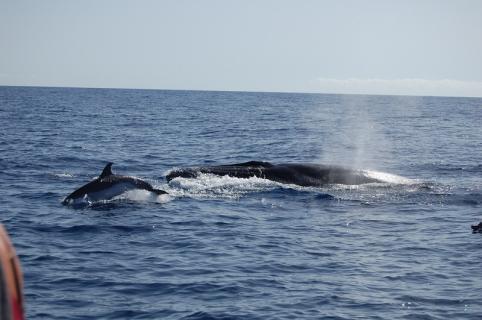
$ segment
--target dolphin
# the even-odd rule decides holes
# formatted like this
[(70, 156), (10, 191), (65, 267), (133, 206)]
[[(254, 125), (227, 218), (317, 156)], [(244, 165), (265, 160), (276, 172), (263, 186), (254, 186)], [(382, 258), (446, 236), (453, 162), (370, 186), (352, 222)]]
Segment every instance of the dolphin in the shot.
[(150, 184), (138, 178), (113, 174), (111, 168), (113, 163), (109, 162), (105, 167), (99, 177), (76, 190), (66, 197), (61, 203), (65, 205), (70, 203), (78, 199), (87, 199), (92, 201), (107, 200), (119, 195), (130, 190), (146, 190), (159, 195), (168, 193), (165, 191), (153, 188)]
[(317, 187), (323, 186), (329, 184), (338, 184), (355, 185), (378, 182), (382, 181), (368, 175), (366, 171), (360, 170), (352, 169), (331, 165), (293, 163), (279, 164), (273, 164), (268, 162), (256, 161), (249, 161), (249, 162), (225, 165), (192, 167), (175, 169), (169, 172), (166, 178), (168, 182), (177, 177), (190, 178), (194, 178), (203, 173), (241, 178), (257, 177), (266, 179), (285, 184), (293, 184), (308, 187), (308, 186)]
[(473, 233), (482, 233), (482, 222), (479, 222), (479, 224), (473, 225), (471, 225), (471, 226)]

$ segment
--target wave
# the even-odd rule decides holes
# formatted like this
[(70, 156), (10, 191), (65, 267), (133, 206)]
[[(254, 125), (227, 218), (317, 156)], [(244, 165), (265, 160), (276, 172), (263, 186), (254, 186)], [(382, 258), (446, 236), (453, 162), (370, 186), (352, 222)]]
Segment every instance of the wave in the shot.
[(106, 208), (117, 204), (134, 202), (149, 203), (165, 203), (169, 202), (174, 198), (168, 194), (164, 194), (158, 195), (149, 191), (136, 189), (127, 191), (111, 199), (107, 200), (92, 201), (87, 197), (71, 201), (70, 205), (76, 208), (83, 208), (87, 207), (98, 208)]
[(199, 174), (197, 178), (176, 178), (170, 181), (169, 186), (170, 188), (165, 190), (170, 194), (177, 197), (191, 197), (196, 198), (200, 197), (205, 198), (227, 198), (236, 199), (247, 193), (266, 191), (277, 187), (281, 184), (272, 181), (256, 177), (246, 178), (241, 178), (226, 176), (219, 176), (211, 174)]
[(51, 175), (58, 178), (71, 178), (76, 177), (72, 174), (68, 173), (63, 172), (65, 173), (55, 173)]
[(482, 172), (482, 164), (472, 164), (448, 163), (432, 162), (430, 163), (419, 164), (418, 167), (422, 170), (428, 171), (432, 171), (443, 174), (458, 173), (462, 172), (469, 173), (478, 173)]
[(366, 176), (378, 180), (383, 182), (381, 183), (396, 184), (403, 184), (401, 185), (414, 184), (419, 182), (419, 181), (412, 179), (407, 178), (397, 175), (378, 171), (370, 170), (362, 170)]
[[(358, 185), (348, 185), (338, 184), (328, 185), (321, 187), (307, 187), (291, 184), (285, 184), (257, 177), (242, 178), (227, 176), (222, 176), (206, 173), (201, 173), (195, 178), (187, 178), (177, 177), (170, 181), (167, 189), (163, 187), (169, 194), (175, 197), (208, 198), (219, 198), (238, 199), (247, 194), (265, 192), (275, 193), (282, 192), (282, 193), (291, 192), (301, 193), (312, 192), (316, 194), (318, 199), (331, 200), (339, 197), (333, 194), (342, 192), (340, 199), (343, 199), (346, 192), (352, 193), (371, 192), (370, 190), (391, 187), (397, 187), (406, 188), (411, 185), (418, 191), (420, 183), (418, 180), (410, 179), (396, 175), (376, 171), (364, 170), (365, 174), (382, 182), (373, 183)], [(352, 196), (346, 199), (351, 200)]]

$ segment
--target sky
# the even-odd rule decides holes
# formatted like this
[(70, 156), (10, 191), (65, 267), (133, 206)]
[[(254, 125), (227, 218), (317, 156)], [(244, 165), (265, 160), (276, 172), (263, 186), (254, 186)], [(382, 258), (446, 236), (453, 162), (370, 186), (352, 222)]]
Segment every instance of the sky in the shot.
[(209, 90), (418, 95), (482, 97), (482, 0), (407, 0), (401, 1), (379, 0), (354, 1), (344, 0), (147, 0), (0, 0), (0, 85)]

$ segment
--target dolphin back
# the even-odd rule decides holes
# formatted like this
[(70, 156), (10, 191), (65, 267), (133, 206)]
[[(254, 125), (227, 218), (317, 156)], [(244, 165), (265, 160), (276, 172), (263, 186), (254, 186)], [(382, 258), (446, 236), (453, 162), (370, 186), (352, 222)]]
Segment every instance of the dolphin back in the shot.
[(137, 189), (146, 190), (155, 193), (159, 195), (163, 194), (167, 194), (167, 192), (163, 190), (153, 188), (152, 185), (140, 179), (133, 177), (117, 175), (113, 174), (111, 170), (112, 163), (108, 163), (103, 170), (100, 176), (96, 179), (84, 185), (67, 196), (61, 203), (65, 205), (76, 199), (87, 197), (94, 195), (96, 199), (100, 195), (106, 197), (107, 200), (128, 190)]

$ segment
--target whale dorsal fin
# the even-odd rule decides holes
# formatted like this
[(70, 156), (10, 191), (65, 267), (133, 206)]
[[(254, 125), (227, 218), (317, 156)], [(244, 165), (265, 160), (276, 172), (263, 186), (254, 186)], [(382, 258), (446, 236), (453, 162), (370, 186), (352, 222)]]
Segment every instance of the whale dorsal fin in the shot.
[(268, 168), (273, 166), (274, 165), (268, 162), (258, 161), (248, 161), (250, 162), (241, 163), (230, 165), (230, 166), (249, 167), (255, 167)]
[(105, 167), (102, 172), (100, 176), (98, 177), (101, 179), (109, 176), (112, 175), (111, 167), (113, 163), (109, 162)]

